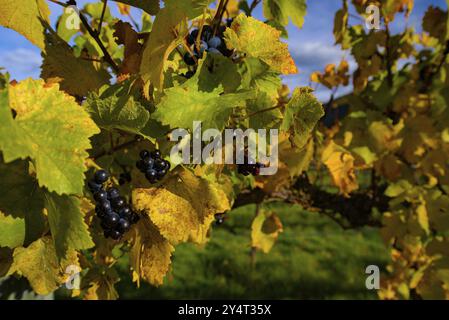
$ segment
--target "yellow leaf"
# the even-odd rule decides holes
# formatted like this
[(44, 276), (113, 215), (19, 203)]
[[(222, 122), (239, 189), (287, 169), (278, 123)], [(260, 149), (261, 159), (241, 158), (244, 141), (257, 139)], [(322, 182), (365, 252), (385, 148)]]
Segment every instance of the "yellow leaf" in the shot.
[(171, 256), (174, 251), (174, 247), (162, 236), (154, 224), (147, 219), (141, 219), (135, 229), (133, 229), (135, 234), (130, 254), (130, 264), (134, 271), (133, 274), (133, 278), (139, 282), (140, 277), (141, 278), (153, 285), (158, 286), (162, 284), (165, 276), (169, 270), (171, 262)]
[(258, 58), (264, 61), (274, 70), (284, 74), (293, 74), (297, 73), (297, 68), (288, 50), (288, 45), (280, 41), (281, 32), (274, 28), (264, 23), (246, 15), (241, 14), (235, 18), (231, 27), (226, 30), (225, 35), (226, 41), (228, 48), (237, 50), (244, 53), (248, 56)]
[(269, 212), (260, 212), (253, 221), (252, 226), (251, 239), (252, 237), (252, 247), (260, 249), (265, 253), (268, 253), (271, 249), (276, 241), (279, 235), (283, 230), (282, 224), (279, 218), (276, 214)]
[(353, 191), (358, 189), (358, 184), (354, 170), (354, 157), (346, 150), (332, 141), (330, 141), (324, 149), (321, 157), (331, 174), (334, 184), (339, 187), (340, 191), (343, 195), (348, 196)]
[(217, 213), (221, 213), (230, 210), (230, 203), (226, 195), (220, 186), (198, 177), (186, 169), (180, 169), (177, 173), (165, 181), (163, 187), (158, 188), (140, 189), (134, 190), (133, 197), (134, 206), (138, 210), (144, 211), (150, 218), (160, 231), (162, 235), (173, 244), (176, 244), (190, 240), (202, 241), (204, 235), (207, 231), (210, 224), (210, 217)]
[(67, 254), (67, 258), (58, 263), (58, 259), (56, 253), (51, 237), (45, 237), (39, 239), (32, 243), (29, 247), (25, 248), (21, 247), (14, 250), (13, 257), (14, 260), (8, 274), (16, 273), (27, 278), (31, 286), (36, 293), (42, 295), (47, 295), (55, 290), (69, 279), (70, 273), (65, 273), (66, 268), (70, 265), (78, 265), (77, 253), (74, 250)]

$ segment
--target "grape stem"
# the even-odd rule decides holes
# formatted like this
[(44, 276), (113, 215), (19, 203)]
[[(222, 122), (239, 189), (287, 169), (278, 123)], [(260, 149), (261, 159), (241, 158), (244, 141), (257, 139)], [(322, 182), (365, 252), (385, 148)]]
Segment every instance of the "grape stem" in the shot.
[[(102, 42), (99, 38), (97, 32), (92, 29), (88, 21), (84, 15), (78, 10), (80, 19), (86, 29), (91, 37), (96, 41), (104, 55), (104, 60), (111, 66), (113, 70), (117, 73), (119, 72), (119, 68), (118, 66), (112, 58), (111, 56)], [(48, 0), (51, 2), (59, 5), (64, 7), (73, 6), (77, 7), (77, 4), (75, 0), (70, 0), (65, 3), (65, 4), (59, 1), (55, 0)]]
[(110, 148), (109, 150), (104, 150), (95, 155), (91, 157), (92, 159), (96, 160), (104, 156), (113, 154), (114, 153), (117, 151), (124, 149), (133, 145), (141, 141), (141, 139), (136, 137), (132, 140), (122, 143)]
[(249, 9), (249, 16), (251, 16), (253, 11), (254, 11), (254, 9), (258, 6), (261, 1), (262, 0), (253, 0), (253, 1)]
[(107, 6), (107, 0), (103, 0), (103, 6), (101, 15), (99, 24), (97, 32), (97, 35), (100, 35), (102, 27), (102, 25), (104, 18)]

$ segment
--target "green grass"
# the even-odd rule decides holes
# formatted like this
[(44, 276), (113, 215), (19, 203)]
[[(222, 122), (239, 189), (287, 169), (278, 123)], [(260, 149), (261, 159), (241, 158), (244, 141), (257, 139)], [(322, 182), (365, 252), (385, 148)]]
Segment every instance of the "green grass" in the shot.
[(172, 269), (163, 286), (157, 288), (144, 284), (138, 290), (130, 279), (124, 263), (120, 263), (122, 281), (117, 285), (121, 299), (225, 299), (229, 298), (256, 299), (376, 299), (376, 293), (365, 288), (365, 267), (370, 264), (375, 264), (383, 269), (388, 260), (388, 254), (376, 230), (365, 228), (365, 229), (345, 231), (329, 219), (316, 213), (305, 212), (300, 207), (281, 204), (276, 204), (271, 207), (279, 216), (284, 225), (284, 231), (269, 254), (257, 252), (255, 256), (255, 264), (251, 268), (250, 247), (250, 227), (254, 212), (254, 206), (243, 207), (228, 214), (229, 219), (221, 226), (214, 226), (210, 242), (202, 248), (191, 244), (184, 244), (177, 247), (173, 259)]

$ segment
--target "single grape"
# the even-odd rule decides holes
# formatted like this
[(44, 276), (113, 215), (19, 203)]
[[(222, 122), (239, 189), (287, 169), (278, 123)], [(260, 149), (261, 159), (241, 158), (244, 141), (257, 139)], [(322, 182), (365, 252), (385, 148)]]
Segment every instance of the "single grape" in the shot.
[(209, 49), (209, 51), (212, 47), (213, 48), (217, 49), (221, 44), (221, 42), (222, 42), (220, 38), (216, 36), (215, 36), (213, 37), (207, 42)]
[(109, 188), (107, 192), (108, 192), (108, 199), (111, 199), (109, 200), (120, 197), (120, 193), (118, 189), (114, 188)]
[(187, 41), (189, 45), (195, 44), (194, 43), (196, 40), (198, 36), (199, 30), (197, 29), (196, 29), (192, 30), (192, 31), (188, 37)]
[(154, 164), (154, 159), (150, 157), (148, 157), (143, 160), (142, 159), (143, 163), (144, 167), (143, 167), (145, 171), (152, 168)]
[(222, 55), (222, 54), (218, 49), (214, 48), (209, 48), (208, 51), (208, 53), (217, 54)]
[(114, 209), (118, 209), (122, 208), (125, 204), (125, 200), (121, 197), (116, 197), (118, 198), (113, 198), (111, 201), (111, 205), (112, 205)]
[(155, 151), (151, 152), (151, 156), (155, 159), (161, 158), (161, 154), (159, 150), (153, 150)]
[(122, 208), (121, 208), (119, 212), (119, 214), (121, 218), (125, 218), (128, 219), (132, 214), (132, 213), (131, 209), (127, 206), (126, 206)]
[(208, 48), (208, 46), (206, 41), (202, 40), (200, 43), (199, 47), (195, 45), (194, 48), (195, 53), (196, 53), (200, 56), (202, 56), (205, 50), (206, 51)]
[(151, 181), (155, 181), (157, 177), (157, 171), (153, 169), (151, 169), (147, 171), (145, 175), (147, 179)]
[(160, 179), (161, 179), (166, 175), (167, 171), (164, 169), (160, 169), (162, 170), (157, 171), (157, 178)]
[(118, 240), (122, 237), (122, 233), (121, 233), (117, 230), (112, 230), (110, 236), (113, 240)]
[(144, 159), (150, 156), (150, 154), (148, 150), (142, 150), (139, 155), (140, 155), (140, 158), (143, 159)]
[(114, 227), (119, 222), (120, 218), (120, 217), (117, 213), (113, 212), (112, 212), (108, 214), (103, 218), (103, 220), (107, 226), (112, 227)]
[(106, 200), (104, 200), (99, 203), (101, 208), (104, 212), (109, 212), (112, 208), (110, 201)]
[(97, 184), (102, 184), (106, 182), (109, 178), (109, 174), (104, 170), (100, 170), (95, 173), (94, 179)]
[(164, 169), (165, 167), (165, 160), (161, 159), (156, 159), (154, 162), (154, 168), (157, 170)]
[(107, 192), (105, 190), (101, 190), (97, 192), (94, 195), (94, 199), (98, 202), (100, 202), (104, 200), (107, 200), (108, 196)]
[(128, 220), (121, 218), (123, 219), (120, 219), (117, 225), (117, 230), (122, 233), (125, 233), (130, 227), (130, 222), (129, 224)]

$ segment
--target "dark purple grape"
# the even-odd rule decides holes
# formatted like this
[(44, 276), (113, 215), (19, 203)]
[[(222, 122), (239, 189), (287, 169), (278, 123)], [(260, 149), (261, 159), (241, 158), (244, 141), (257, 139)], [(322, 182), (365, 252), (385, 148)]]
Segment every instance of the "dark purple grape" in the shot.
[(153, 167), (154, 163), (154, 159), (150, 157), (148, 157), (141, 161), (143, 161), (143, 166), (144, 164), (143, 168), (145, 171)]
[(120, 217), (117, 213), (113, 212), (112, 212), (108, 214), (103, 218), (104, 223), (108, 226), (111, 227), (115, 227), (120, 219)]
[(190, 45), (194, 44), (194, 43), (196, 40), (198, 36), (199, 31), (198, 29), (194, 29), (190, 34), (187, 39), (187, 43)]
[(122, 237), (122, 233), (121, 233), (117, 230), (112, 230), (110, 236), (113, 240), (118, 240)]
[(132, 214), (132, 213), (131, 209), (127, 206), (126, 206), (122, 208), (121, 208), (119, 212), (119, 214), (121, 218), (125, 218), (128, 219)]
[(154, 162), (154, 168), (157, 170), (164, 169), (165, 167), (165, 160), (161, 159), (156, 159)]
[(109, 188), (107, 192), (108, 192), (108, 199), (111, 199), (109, 200), (120, 197), (120, 193), (118, 189), (114, 188)]
[(150, 156), (150, 154), (148, 150), (142, 150), (139, 154), (141, 159), (144, 159)]
[(155, 150), (151, 152), (151, 156), (154, 160), (155, 159), (161, 158), (161, 154), (159, 150)]
[(162, 179), (167, 173), (168, 172), (164, 169), (160, 169), (162, 170), (157, 171), (157, 177), (158, 179)]
[(128, 220), (121, 218), (123, 219), (120, 219), (116, 227), (119, 232), (124, 233), (130, 228), (130, 224)]
[(102, 184), (106, 182), (109, 178), (109, 174), (104, 170), (100, 170), (95, 173), (94, 179), (97, 184)]
[(212, 27), (208, 25), (204, 25), (202, 29), (202, 34), (201, 36), (202, 40), (208, 41), (213, 35), (213, 29)]
[(104, 201), (99, 202), (100, 208), (101, 206), (102, 211), (107, 212), (111, 211), (112, 207), (110, 201), (106, 200), (102, 200)]
[(116, 197), (118, 198), (114, 198), (111, 200), (111, 204), (114, 209), (118, 209), (122, 208), (125, 204), (126, 203), (124, 199), (121, 197)]
[(107, 200), (108, 196), (107, 192), (105, 190), (101, 190), (97, 192), (94, 195), (94, 199), (98, 202), (100, 202), (104, 200)]

